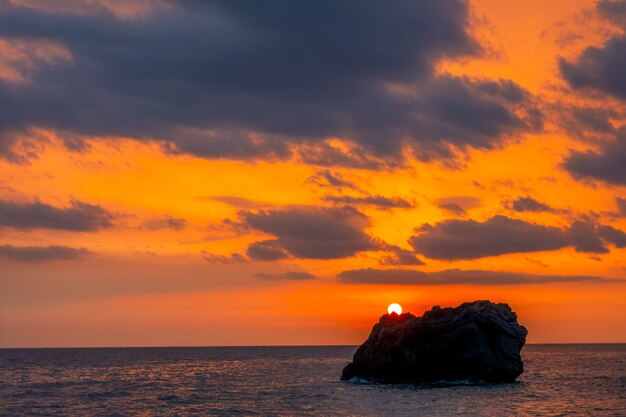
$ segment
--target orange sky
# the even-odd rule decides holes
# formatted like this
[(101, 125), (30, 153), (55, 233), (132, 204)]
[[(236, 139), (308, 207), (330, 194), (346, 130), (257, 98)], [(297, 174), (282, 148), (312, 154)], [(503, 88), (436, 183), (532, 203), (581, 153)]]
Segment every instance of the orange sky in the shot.
[[(517, 132), (490, 148), (454, 148), (455, 158), (423, 160), (408, 155), (398, 164), (379, 169), (361, 169), (338, 164), (321, 165), (307, 162), (306, 156), (246, 159), (231, 157), (212, 158), (190, 152), (168, 152), (161, 140), (151, 141), (135, 137), (75, 132), (86, 145), (76, 152), (63, 145), (67, 132), (52, 125), (32, 124), (9, 144), (13, 153), (0, 154), (0, 202), (26, 207), (37, 201), (62, 211), (78, 202), (101, 207), (108, 215), (106, 225), (81, 230), (39, 224), (18, 226), (27, 219), (0, 211), (0, 255), (0, 347), (77, 346), (359, 344), (390, 302), (399, 302), (405, 310), (419, 315), (434, 305), (450, 306), (480, 298), (509, 303), (529, 331), (529, 343), (626, 342), (626, 249), (605, 240), (606, 252), (578, 250), (571, 242), (549, 250), (515, 251), (466, 259), (431, 256), (408, 243), (411, 236), (425, 236), (414, 229), (427, 223), (434, 227), (447, 221), (486, 223), (496, 215), (565, 232), (578, 220), (626, 231), (626, 208), (620, 213), (618, 198), (626, 198), (626, 184), (573, 176), (562, 164), (573, 151), (597, 150), (608, 138), (577, 138), (563, 121), (572, 106), (593, 106), (616, 111), (610, 119), (616, 129), (623, 124), (624, 100), (579, 92), (562, 79), (558, 59), (575, 60), (591, 44), (600, 47), (613, 36), (620, 36), (621, 28), (598, 15), (594, 1), (524, 1), (472, 0), (468, 30), (484, 49), (483, 54), (438, 59), (436, 73), (480, 79), (508, 79), (527, 91), (543, 114), (544, 128)], [(280, 259), (259, 260), (246, 251), (250, 244), (281, 238), (281, 234), (256, 225), (262, 214), (312, 210), (315, 215), (348, 206), (348, 227), (378, 243), (344, 256), (308, 257), (289, 247)], [(9, 86), (29, 85), (43, 61), (68, 66), (79, 58), (62, 40), (17, 40), (0, 30), (0, 82)], [(340, 278), (342, 271), (369, 269), (420, 271), (479, 270), (538, 277), (535, 282), (396, 283), (350, 283)], [(51, 245), (84, 250), (67, 256), (72, 259), (19, 257), (10, 248), (46, 248)], [(121, 20), (143, 19), (155, 5), (145, 0), (125, 9), (122, 2), (101, 2)], [(60, 13), (88, 17), (95, 1), (59, 2)], [(397, 249), (411, 253), (424, 264), (389, 264), (383, 260)], [(362, 200), (369, 196), (386, 197), (409, 205), (382, 209)], [(513, 201), (527, 197), (542, 204), (543, 210), (514, 210)], [(52, 14), (41, 1), (10, 1), (15, 6)], [(352, 146), (338, 134), (325, 143), (339, 147)], [(541, 280), (547, 276), (584, 276), (582, 280)], [(331, 184), (333, 178), (342, 180), (344, 185)], [(454, 212), (448, 202), (463, 210)]]

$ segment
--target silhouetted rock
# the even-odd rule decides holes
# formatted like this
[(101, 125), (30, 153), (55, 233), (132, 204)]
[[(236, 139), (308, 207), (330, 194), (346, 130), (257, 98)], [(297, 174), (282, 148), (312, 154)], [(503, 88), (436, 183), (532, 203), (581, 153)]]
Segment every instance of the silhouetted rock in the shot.
[(481, 381), (494, 383), (513, 382), (523, 371), (523, 364), (520, 355), (528, 331), (518, 324), (516, 315), (507, 304), (496, 304), (485, 300), (462, 304), (455, 308), (442, 308), (436, 306), (419, 318), (409, 313), (383, 315), (374, 327), (368, 339), (358, 348), (351, 363), (344, 368), (341, 379), (348, 380), (356, 377), (379, 383), (423, 383), (443, 381)]

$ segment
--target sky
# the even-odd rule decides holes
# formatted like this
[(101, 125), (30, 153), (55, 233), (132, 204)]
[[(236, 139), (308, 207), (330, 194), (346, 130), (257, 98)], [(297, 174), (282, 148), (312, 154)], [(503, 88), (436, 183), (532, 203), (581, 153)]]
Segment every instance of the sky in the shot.
[(435, 305), (449, 306), (480, 299), (509, 303), (529, 332), (528, 343), (626, 342), (626, 0), (552, 0), (508, 2), (497, 0), (319, 0), (314, 2), (221, 0), (0, 0), (0, 347), (359, 344), (392, 301), (418, 316)]

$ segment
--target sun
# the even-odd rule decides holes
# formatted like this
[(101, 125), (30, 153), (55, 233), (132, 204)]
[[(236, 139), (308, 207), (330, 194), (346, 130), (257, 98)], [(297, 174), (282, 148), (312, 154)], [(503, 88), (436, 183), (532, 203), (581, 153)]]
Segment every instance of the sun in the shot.
[(397, 303), (393, 303), (388, 306), (388, 314), (390, 314), (394, 313), (400, 315), (402, 312), (402, 307)]

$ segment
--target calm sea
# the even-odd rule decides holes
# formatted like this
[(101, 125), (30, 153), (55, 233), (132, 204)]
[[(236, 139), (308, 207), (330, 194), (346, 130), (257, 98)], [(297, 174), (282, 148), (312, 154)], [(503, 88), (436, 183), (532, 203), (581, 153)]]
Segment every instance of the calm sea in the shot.
[(356, 347), (277, 347), (54, 349), (0, 349), (0, 415), (13, 417), (26, 416), (180, 416), (192, 415), (213, 416), (252, 416), (256, 415), (331, 416), (337, 415), (368, 416), (626, 416), (626, 344), (618, 345), (528, 345), (522, 351), (526, 370), (517, 383), (503, 385), (389, 386), (338, 381), (342, 368), (350, 359)]

